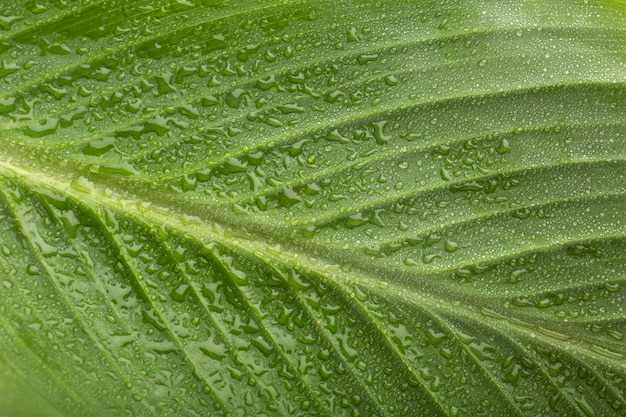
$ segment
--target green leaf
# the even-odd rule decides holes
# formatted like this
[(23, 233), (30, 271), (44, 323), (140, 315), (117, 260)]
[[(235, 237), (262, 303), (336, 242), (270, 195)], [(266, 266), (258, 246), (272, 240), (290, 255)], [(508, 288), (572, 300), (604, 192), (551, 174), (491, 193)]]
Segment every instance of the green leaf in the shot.
[(621, 0), (507, 1), (213, 0), (0, 1), (0, 416), (626, 416), (626, 6)]

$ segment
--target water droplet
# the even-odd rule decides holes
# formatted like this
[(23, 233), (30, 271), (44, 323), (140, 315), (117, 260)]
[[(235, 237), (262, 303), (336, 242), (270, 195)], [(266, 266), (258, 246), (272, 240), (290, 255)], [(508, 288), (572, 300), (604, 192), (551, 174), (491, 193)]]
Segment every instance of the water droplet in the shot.
[(24, 133), (28, 136), (32, 138), (38, 138), (53, 134), (56, 132), (59, 124), (59, 119), (51, 117), (38, 122), (32, 123), (25, 128)]
[(114, 147), (115, 139), (114, 137), (106, 137), (101, 139), (90, 142), (87, 145), (82, 151), (85, 155), (98, 156), (102, 155), (110, 150)]

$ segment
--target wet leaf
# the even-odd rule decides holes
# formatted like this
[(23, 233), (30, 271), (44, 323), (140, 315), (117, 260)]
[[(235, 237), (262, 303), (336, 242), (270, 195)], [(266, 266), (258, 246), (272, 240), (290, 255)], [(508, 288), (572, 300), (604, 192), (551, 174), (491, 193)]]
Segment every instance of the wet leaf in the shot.
[(188, 0), (0, 1), (0, 415), (15, 416), (626, 416), (626, 301), (626, 9), (622, 1), (360, 1)]

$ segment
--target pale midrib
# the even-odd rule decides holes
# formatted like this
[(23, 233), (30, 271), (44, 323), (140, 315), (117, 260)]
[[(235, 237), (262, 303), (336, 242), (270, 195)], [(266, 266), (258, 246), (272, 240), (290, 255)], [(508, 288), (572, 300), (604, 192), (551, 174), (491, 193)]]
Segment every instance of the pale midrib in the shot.
[[(138, 210), (135, 202), (126, 201), (121, 197), (114, 194), (107, 196), (102, 193), (96, 194), (94, 189), (91, 194), (81, 193), (74, 190), (67, 184), (50, 177), (28, 171), (4, 161), (0, 161), (0, 174), (9, 178), (16, 176), (22, 182), (36, 188), (48, 189), (67, 196), (88, 206), (94, 207), (103, 206), (114, 212), (121, 212), (129, 217), (142, 218), (144, 222), (162, 225), (186, 233), (202, 243), (214, 241), (226, 247), (232, 247), (246, 252), (255, 258), (259, 257), (255, 252), (286, 265), (296, 265), (305, 270), (315, 273), (319, 273), (315, 266), (317, 262), (324, 262), (324, 259), (315, 259), (292, 252), (269, 250), (271, 245), (266, 241), (242, 239), (230, 234), (227, 228), (221, 226), (215, 222), (211, 225), (203, 224), (193, 220), (185, 224), (176, 217), (165, 215), (152, 208)], [(335, 279), (328, 278), (332, 282), (339, 278), (337, 284), (342, 286), (347, 283), (360, 284), (384, 296), (405, 300), (407, 289), (389, 282), (384, 290), (380, 288), (380, 283), (375, 279), (358, 273), (342, 271), (339, 265), (334, 266), (326, 264), (326, 269), (336, 269)], [(431, 293), (427, 295), (419, 293), (412, 293), (413, 301), (433, 311), (437, 311), (442, 306), (446, 306), (452, 310), (459, 316), (481, 320), (474, 311), (454, 306), (447, 299), (438, 297)], [(584, 345), (576, 344), (577, 348), (588, 353), (592, 357), (601, 356)], [(515, 328), (512, 324), (508, 323), (508, 327)]]
[[(13, 166), (8, 163), (0, 161), (0, 174), (5, 174), (7, 170), (17, 173), (21, 181), (37, 188), (49, 189), (67, 196), (88, 207), (104, 206), (114, 212), (122, 212), (129, 217), (142, 218), (143, 222), (161, 225), (193, 235), (197, 234), (199, 230), (192, 228), (170, 218), (153, 211), (148, 211), (141, 213), (129, 207), (121, 208), (113, 203), (112, 198), (107, 198), (101, 195), (102, 202), (90, 195), (83, 195), (72, 190), (69, 185), (56, 181), (51, 181)], [(145, 299), (151, 304), (155, 312), (166, 327), (168, 332), (182, 352), (186, 352), (184, 345), (176, 336), (162, 316), (159, 309), (150, 299), (123, 249), (122, 244), (115, 239), (113, 239), (117, 252), (121, 254), (127, 268), (132, 274)], [(202, 228), (203, 239), (195, 238), (201, 243), (214, 241), (226, 247), (233, 247), (243, 250), (252, 256), (257, 257), (253, 252), (257, 251), (264, 252), (264, 245), (257, 242), (254, 248), (244, 248), (238, 245), (234, 245), (226, 238), (216, 233), (208, 233), (207, 228)], [(186, 354), (187, 359), (201, 376), (201, 368), (193, 362), (190, 356)], [(370, 393), (373, 403), (380, 407), (374, 396)], [(218, 395), (214, 394), (215, 398), (221, 402)], [(100, 222), (104, 230), (109, 229)], [(387, 414), (381, 407), (380, 412)], [(359, 381), (356, 375), (354, 380)], [(227, 409), (226, 404), (221, 404)]]
[[(475, 287), (464, 285), (459, 285), (458, 282), (446, 279), (444, 273), (416, 273), (411, 270), (408, 276), (406, 270), (395, 270), (391, 264), (373, 269), (371, 268), (367, 271), (369, 275), (386, 274), (390, 271), (395, 272), (404, 277), (409, 276), (415, 280), (414, 285), (418, 285), (426, 291), (422, 292), (446, 293), (448, 300), (465, 300), (467, 304), (501, 307), (507, 301), (513, 298), (523, 296), (542, 296), (551, 292), (578, 290), (583, 290), (589, 288), (597, 288), (598, 285), (607, 281), (586, 281), (568, 286), (562, 286), (546, 288), (536, 292), (509, 292), (505, 294), (491, 291), (482, 292)], [(605, 317), (597, 317), (592, 320), (585, 318), (570, 318), (570, 324), (578, 323), (587, 324), (606, 322), (616, 322), (624, 318), (623, 313), (615, 312), (605, 313)], [(355, 270), (361, 273), (359, 269), (364, 263), (344, 255), (343, 259), (332, 259), (336, 262), (344, 262), (347, 266), (349, 258)], [(558, 322), (559, 318), (555, 316), (542, 317), (537, 309), (531, 307), (531, 316), (554, 323)], [(401, 284), (407, 280), (400, 279), (393, 284), (401, 291), (411, 291), (409, 284)], [(579, 239), (576, 243), (596, 242), (602, 240), (608, 240), (613, 239), (604, 237), (594, 239)], [(626, 276), (608, 281), (614, 283), (626, 281)], [(307, 252), (319, 253), (319, 248), (308, 247)], [(519, 310), (522, 315), (526, 315), (523, 310)], [(620, 234), (618, 240), (624, 237)], [(525, 309), (523, 306), (518, 309)], [(388, 285), (387, 280), (384, 285)]]
[[(56, 185), (52, 188), (45, 184), (51, 184), (48, 177), (39, 181), (39, 186), (59, 191), (64, 194), (72, 196), (78, 201), (84, 200), (86, 195), (74, 191), (66, 184), (57, 181), (51, 182)], [(533, 252), (539, 249), (544, 250), (555, 247), (555, 243), (553, 242), (547, 245), (535, 246), (499, 257), (490, 260), (494, 261), (509, 259), (527, 253)], [(115, 204), (115, 197), (108, 197), (102, 196), (99, 198), (92, 198), (93, 202), (92, 206), (97, 207), (98, 204), (107, 203), (106, 205), (115, 211), (121, 208)], [(32, 173), (18, 168), (8, 163), (0, 163), (0, 165), (15, 172), (20, 172), (22, 179), (30, 178), (27, 182), (33, 182), (31, 181), (39, 176)], [(589, 240), (589, 236), (579, 239), (559, 241), (556, 245), (561, 246), (578, 242), (584, 240)], [(430, 273), (434, 272), (439, 273), (449, 272), (458, 269), (458, 265), (447, 269), (425, 270), (421, 273)], [(229, 246), (228, 239), (220, 238), (216, 235), (212, 235), (210, 239), (222, 242), (225, 246)], [(617, 233), (601, 235), (603, 239), (622, 236), (624, 234), (617, 231)], [(134, 208), (128, 211), (141, 218), (142, 214)], [(492, 217), (502, 214), (499, 212), (494, 213), (489, 213), (486, 217)], [(466, 220), (469, 221), (475, 221), (476, 215)], [(581, 198), (575, 198), (571, 201), (588, 198), (586, 195)], [(174, 228), (181, 229), (181, 227), (172, 224)], [(234, 223), (234, 219), (229, 219), (230, 223)], [(600, 196), (608, 195), (605, 193), (597, 195)], [(438, 230), (441, 228), (438, 227), (432, 230)], [(128, 205), (123, 210), (128, 210)], [(207, 229), (202, 230), (206, 234)], [(120, 197), (118, 201), (124, 200)], [(543, 203), (539, 206), (547, 204)]]
[[(509, 259), (513, 259), (541, 251), (547, 252), (564, 247), (590, 241), (611, 240), (625, 237), (623, 233), (610, 233), (600, 234), (596, 236), (588, 236), (571, 239), (564, 239), (544, 245), (536, 245), (531, 247), (527, 247), (522, 250), (516, 251), (509, 251), (500, 256), (495, 256), (481, 261), (480, 265), (500, 263)], [(465, 263), (443, 269), (423, 270), (419, 271), (407, 270), (407, 268), (398, 268), (393, 265), (387, 264), (387, 273), (391, 272), (408, 273), (416, 277), (423, 276), (445, 276), (446, 273), (452, 273), (462, 268), (476, 265), (476, 261), (469, 263)], [(351, 259), (348, 253), (343, 256), (334, 258), (339, 258), (350, 259), (352, 264), (363, 265), (354, 259), (354, 255)]]
[[(0, 161), (0, 174), (8, 178), (16, 176), (21, 182), (32, 185), (34, 189), (48, 189), (66, 196), (89, 207), (97, 207), (102, 206), (114, 212), (120, 212), (129, 217), (141, 218), (154, 224), (161, 224), (177, 230), (184, 231), (197, 238), (200, 242), (204, 242), (204, 237), (208, 242), (215, 241), (226, 247), (241, 249), (253, 256), (256, 251), (270, 254), (276, 252), (267, 250), (273, 246), (269, 241), (242, 239), (236, 234), (233, 235), (231, 230), (215, 221), (205, 224), (196, 219), (180, 220), (176, 217), (149, 207), (138, 209), (137, 204), (141, 201), (130, 201), (120, 196), (114, 194), (106, 195), (102, 193), (95, 195), (95, 191), (91, 194), (83, 193), (76, 191), (68, 184), (47, 176), (25, 170), (8, 162)], [(290, 260), (304, 260), (304, 258), (290, 251), (287, 259), (278, 258), (284, 262)], [(372, 281), (373, 287), (379, 285), (376, 281)], [(622, 233), (615, 233), (615, 237), (621, 237)], [(299, 262), (285, 262), (289, 264), (299, 264)], [(351, 274), (341, 273), (346, 277)], [(313, 266), (310, 262), (304, 263)], [(435, 300), (440, 302), (445, 300)]]
[[(462, 306), (456, 308), (450, 303), (445, 300), (438, 300), (433, 297), (424, 297), (417, 293), (412, 293), (414, 304), (422, 306), (433, 315), (437, 316), (445, 311), (447, 315), (451, 313), (457, 316), (472, 321), (483, 323), (487, 317), (480, 314), (473, 309), (467, 309)], [(363, 285), (383, 297), (391, 295), (405, 302), (405, 294), (406, 290), (401, 287), (397, 287), (393, 284), (388, 284), (385, 289), (381, 289), (380, 284), (370, 279), (362, 279), (356, 276), (352, 273), (347, 273), (341, 270), (340, 274), (345, 278), (352, 276), (353, 277), (349, 282), (353, 284)], [(556, 348), (565, 353), (567, 351), (560, 347), (557, 343), (570, 343), (579, 350), (586, 353), (590, 357), (601, 362), (607, 362), (614, 364), (614, 360), (607, 360), (607, 358), (596, 353), (583, 344), (573, 335), (571, 341), (563, 342), (542, 334), (538, 331), (539, 335), (532, 335), (542, 340), (547, 344)], [(536, 329), (527, 329), (506, 321), (504, 327), (508, 330), (513, 330), (530, 341), (529, 332)], [(330, 277), (331, 274), (322, 275), (347, 297), (349, 297), (348, 290), (340, 283)], [(272, 253), (265, 253), (264, 255), (284, 263), (279, 256)], [(318, 274), (313, 266), (307, 265), (307, 271), (314, 274)], [(292, 259), (298, 256), (292, 253)], [(610, 384), (605, 384), (613, 390), (614, 390)], [(301, 263), (293, 262), (293, 264), (304, 265)], [(555, 382), (550, 378), (551, 384)], [(335, 278), (338, 274), (332, 274)], [(559, 392), (561, 396), (564, 393)], [(579, 410), (577, 406), (573, 406)]]
[[(344, 288), (346, 283), (362, 285), (383, 297), (397, 299), (404, 303), (407, 298), (407, 288), (388, 281), (382, 288), (380, 282), (374, 278), (366, 276), (360, 271), (343, 271), (339, 265), (334, 264), (335, 273), (328, 272), (323, 275), (331, 282), (335, 283), (338, 288)], [(422, 292), (409, 291), (413, 304), (423, 306), (430, 311), (438, 311), (444, 309), (457, 316), (480, 322), (485, 321), (485, 316), (472, 309), (467, 309), (465, 305), (455, 306), (449, 299), (436, 297), (432, 292), (426, 295)], [(298, 265), (301, 269), (314, 274), (321, 274), (316, 269), (315, 264), (309, 261), (305, 262), (306, 258), (292, 252), (279, 254), (274, 251), (263, 251), (263, 256), (278, 262), (289, 265)], [(585, 343), (581, 343), (573, 336), (569, 342), (578, 349), (585, 352), (591, 357), (612, 361), (590, 349)], [(516, 330), (519, 326), (506, 321), (505, 326)], [(554, 343), (556, 339), (546, 336), (540, 336)], [(242, 250), (249, 251), (246, 247), (236, 246)], [(340, 278), (341, 283), (336, 279)]]
[[(480, 98), (505, 96), (511, 92), (520, 92), (517, 88), (509, 91), (490, 91), (467, 95), (445, 97), (435, 100), (413, 103), (409, 106), (394, 106), (378, 109), (374, 112), (365, 113), (357, 112), (355, 116), (320, 124), (305, 130), (299, 130), (281, 138), (272, 137), (272, 139), (262, 143), (256, 143), (245, 152), (253, 152), (279, 140), (278, 144), (286, 142), (290, 139), (320, 131), (332, 126), (337, 126), (357, 121), (366, 120), (376, 115), (391, 111), (405, 111), (412, 108), (440, 105), (453, 102)], [(322, 176), (351, 168), (356, 162), (325, 169), (316, 170), (314, 176), (299, 177), (283, 184), (284, 187), (298, 185)], [(408, 151), (423, 151), (435, 148), (444, 143), (456, 143), (482, 136), (479, 134), (468, 135), (455, 137), (452, 141), (444, 139), (424, 146), (417, 143), (409, 148)], [(268, 188), (260, 191), (246, 193), (225, 202), (212, 201), (213, 204), (223, 205), (246, 201), (263, 195), (267, 195), (276, 192), (276, 188)], [(399, 149), (393, 148), (389, 151), (359, 160), (359, 163), (369, 162), (396, 157), (404, 152)], [(620, 126), (625, 123), (602, 123), (568, 124), (563, 123), (555, 126), (580, 128), (585, 127), (605, 127)], [(605, 86), (615, 87), (616, 83), (602, 82), (589, 82), (582, 84), (568, 84), (563, 87), (578, 88)], [(222, 155), (219, 160), (212, 161), (212, 167), (225, 162), (229, 159), (246, 154), (243, 150)], [(527, 131), (533, 131), (548, 127), (554, 127), (554, 124), (539, 124), (528, 126)], [(152, 182), (153, 178), (135, 178), (132, 182), (148, 184)], [(180, 176), (195, 173), (198, 169), (207, 167), (206, 163), (201, 167), (195, 167), (190, 171), (180, 172)], [(302, 225), (323, 221), (323, 216), (315, 219), (308, 218)], [(360, 210), (375, 206), (378, 202), (374, 202), (367, 205), (361, 205)], [(536, 85), (521, 91), (521, 93), (533, 91), (538, 88)], [(539, 86), (547, 91), (552, 88), (553, 84)], [(175, 179), (174, 178), (158, 178), (160, 182)], [(455, 181), (465, 182), (474, 178), (467, 178)], [(332, 219), (337, 213), (331, 213), (326, 215)], [(503, 131), (497, 133), (513, 133), (513, 130)], [(486, 130), (483, 134), (495, 133)], [(409, 195), (416, 191), (411, 191), (405, 194)], [(453, 180), (450, 184), (455, 184)]]
[[(106, 196), (95, 189), (91, 197), (75, 191), (66, 184), (60, 181), (46, 177), (42, 174), (29, 172), (18, 167), (13, 166), (10, 162), (0, 161), (0, 171), (17, 173), (18, 177), (21, 182), (43, 188), (53, 189), (78, 201), (83, 201), (86, 206), (95, 207), (102, 205), (114, 211), (130, 213), (131, 217), (140, 218), (144, 217), (151, 223), (165, 224), (173, 229), (188, 232), (198, 241), (209, 240), (215, 240), (226, 246), (233, 247), (251, 254), (256, 250), (267, 256), (267, 242), (259, 240), (247, 240), (231, 239), (223, 233), (219, 232), (214, 228), (210, 230), (201, 224), (193, 225), (185, 225), (177, 219), (173, 219), (169, 216), (150, 209), (143, 211), (132, 208), (132, 202), (117, 204), (114, 196)], [(296, 253), (286, 252), (274, 255), (277, 261), (289, 265), (299, 265), (304, 264), (314, 271), (316, 267), (312, 264), (308, 264)], [(455, 313), (467, 319), (476, 321), (485, 318), (470, 312), (456, 308)], [(431, 300), (427, 303), (427, 308), (437, 311), (437, 303), (442, 300), (429, 296), (420, 299)], [(592, 357), (592, 354), (583, 346), (579, 350)], [(548, 345), (554, 346), (554, 339), (546, 338)], [(527, 332), (517, 329), (518, 333), (528, 338)], [(542, 369), (548, 379), (558, 388), (546, 371)], [(593, 374), (603, 379), (599, 372), (592, 370)], [(515, 325), (504, 325), (505, 329), (515, 328)], [(329, 275), (322, 278), (335, 282)], [(573, 404), (572, 405), (582, 416), (582, 411)], [(341, 282), (335, 285), (341, 290)], [(399, 292), (395, 295), (399, 298), (403, 296)], [(354, 280), (359, 281), (359, 277), (355, 275)], [(368, 283), (369, 288), (376, 284)], [(561, 396), (565, 395), (557, 389)], [(347, 275), (342, 272), (341, 276)]]
[[(549, 199), (534, 203), (501, 210), (486, 211), (480, 214), (476, 214), (455, 218), (451, 221), (419, 230), (417, 236), (426, 236), (432, 233), (457, 226), (491, 218), (496, 218), (503, 215), (513, 213), (521, 208), (535, 208), (546, 207), (559, 203), (592, 200), (602, 197), (624, 196), (624, 192), (598, 192), (593, 194), (575, 195), (569, 198)], [(543, 170), (558, 166), (572, 165), (573, 166), (602, 163), (621, 162), (625, 161), (609, 161), (600, 159), (596, 160), (576, 161), (565, 163), (534, 167), (500, 172), (493, 176), (504, 173), (532, 172), (538, 170)], [(430, 187), (411, 192), (394, 199), (392, 201), (405, 197), (418, 195), (430, 191), (448, 188), (457, 182), (448, 182), (436, 187)], [(415, 231), (390, 240), (383, 240), (374, 243), (381, 245), (400, 242), (406, 238), (416, 236)], [(419, 272), (426, 274), (450, 272), (467, 265), (463, 264), (457, 267), (452, 267), (444, 269), (425, 269)], [(286, 236), (291, 229), (281, 226), (277, 226), (276, 231), (267, 235), (274, 240), (280, 235)], [(501, 258), (493, 258), (497, 261), (517, 256), (521, 253), (532, 252), (535, 247)], [(235, 224), (235, 215), (225, 215), (220, 218), (230, 224)], [(321, 247), (311, 240), (307, 239), (304, 243), (308, 246), (316, 246), (323, 251), (326, 247)], [(294, 227), (309, 224), (321, 223), (317, 218), (302, 224), (294, 223)], [(378, 205), (354, 208), (350, 213), (355, 213)], [(250, 218), (246, 216), (246, 222), (249, 228), (251, 223), (256, 223)], [(257, 231), (264, 231), (259, 221), (256, 222)], [(344, 252), (340, 247), (334, 247), (335, 251)], [(588, 241), (590, 237), (584, 237), (579, 241)], [(464, 178), (460, 183), (464, 183), (471, 179)], [(196, 204), (192, 201), (187, 201), (192, 207)], [(328, 216), (325, 220), (330, 221), (334, 217)], [(603, 240), (609, 235), (602, 235)], [(552, 248), (545, 245), (541, 248)], [(360, 245), (355, 248), (365, 248)], [(623, 236), (617, 232), (616, 236)]]
[[(147, 210), (141, 213), (131, 206), (121, 207), (115, 204), (111, 197), (100, 196), (101, 200), (92, 195), (79, 193), (71, 189), (69, 185), (21, 169), (5, 162), (0, 162), (0, 172), (5, 170), (4, 174), (13, 172), (19, 176), (19, 180), (36, 188), (52, 189), (54, 191), (67, 196), (88, 206), (95, 207), (102, 205), (115, 212), (122, 211), (128, 216), (142, 218), (146, 222), (165, 225), (170, 228), (186, 232), (202, 242), (206, 240), (218, 242), (226, 247), (233, 247), (246, 252), (255, 257), (255, 251), (268, 255), (267, 245), (257, 241), (250, 241), (234, 242), (215, 232), (210, 232), (208, 228), (204, 227), (200, 230), (183, 224), (174, 218), (162, 215), (155, 211)], [(304, 265), (303, 259), (295, 254), (291, 254), (289, 258), (270, 256), (283, 264), (294, 265)], [(439, 302), (435, 301), (427, 303), (434, 306)], [(424, 297), (419, 298), (425, 301)], [(123, 253), (122, 249), (117, 249)]]
[[(561, 292), (568, 292), (590, 290), (597, 290), (599, 284), (603, 284), (607, 280), (599, 281), (586, 282), (567, 286), (559, 286), (551, 288), (546, 288), (538, 292), (509, 292), (505, 295), (492, 293), (484, 294), (468, 288), (461, 287), (457, 284), (446, 286), (442, 285), (442, 289), (449, 291), (450, 298), (464, 298), (473, 300), (474, 303), (481, 303), (487, 305), (500, 307), (514, 298), (525, 297), (531, 298), (534, 297), (545, 296), (550, 293)], [(586, 317), (568, 317), (568, 324), (571, 325), (609, 324), (613, 323), (617, 324), (621, 324), (626, 317), (618, 309), (604, 312), (602, 316), (593, 317), (593, 320)], [(533, 306), (521, 307), (515, 306), (510, 310), (519, 312), (518, 315), (527, 318), (533, 318), (529, 322), (536, 320), (541, 320), (551, 324), (557, 324), (563, 321), (561, 318), (555, 315), (545, 315), (546, 311), (553, 311), (555, 307), (547, 310), (543, 310)], [(610, 280), (611, 283), (626, 283), (626, 277)], [(626, 356), (626, 349), (622, 348)], [(616, 344), (620, 342), (615, 339)]]
[[(535, 322), (541, 323), (541, 326), (535, 324), (537, 332), (546, 331), (551, 331), (568, 337), (575, 338), (577, 341), (589, 346), (599, 346), (606, 349), (616, 356), (622, 357), (617, 361), (626, 359), (626, 347), (623, 342), (607, 339), (607, 344), (602, 343), (602, 340), (595, 340), (588, 334), (591, 332), (575, 334), (566, 333), (568, 329), (560, 329), (559, 326), (558, 318), (553, 315), (548, 315), (542, 316), (538, 308), (527, 308), (522, 311), (518, 310), (513, 318), (529, 324)], [(588, 324), (595, 324), (618, 323), (623, 322), (626, 318), (623, 314), (619, 317), (617, 312), (615, 317), (610, 320), (605, 320), (599, 319)], [(584, 322), (575, 322), (575, 326), (583, 327)], [(576, 319), (569, 319), (573, 323)]]

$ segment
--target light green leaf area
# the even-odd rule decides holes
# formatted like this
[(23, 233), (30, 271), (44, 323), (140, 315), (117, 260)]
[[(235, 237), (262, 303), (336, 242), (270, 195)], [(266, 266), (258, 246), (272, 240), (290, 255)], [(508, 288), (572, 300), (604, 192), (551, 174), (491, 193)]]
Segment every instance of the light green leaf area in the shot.
[(623, 1), (349, 0), (39, 0), (0, 0), (0, 415), (5, 416), (626, 416), (626, 6)]

